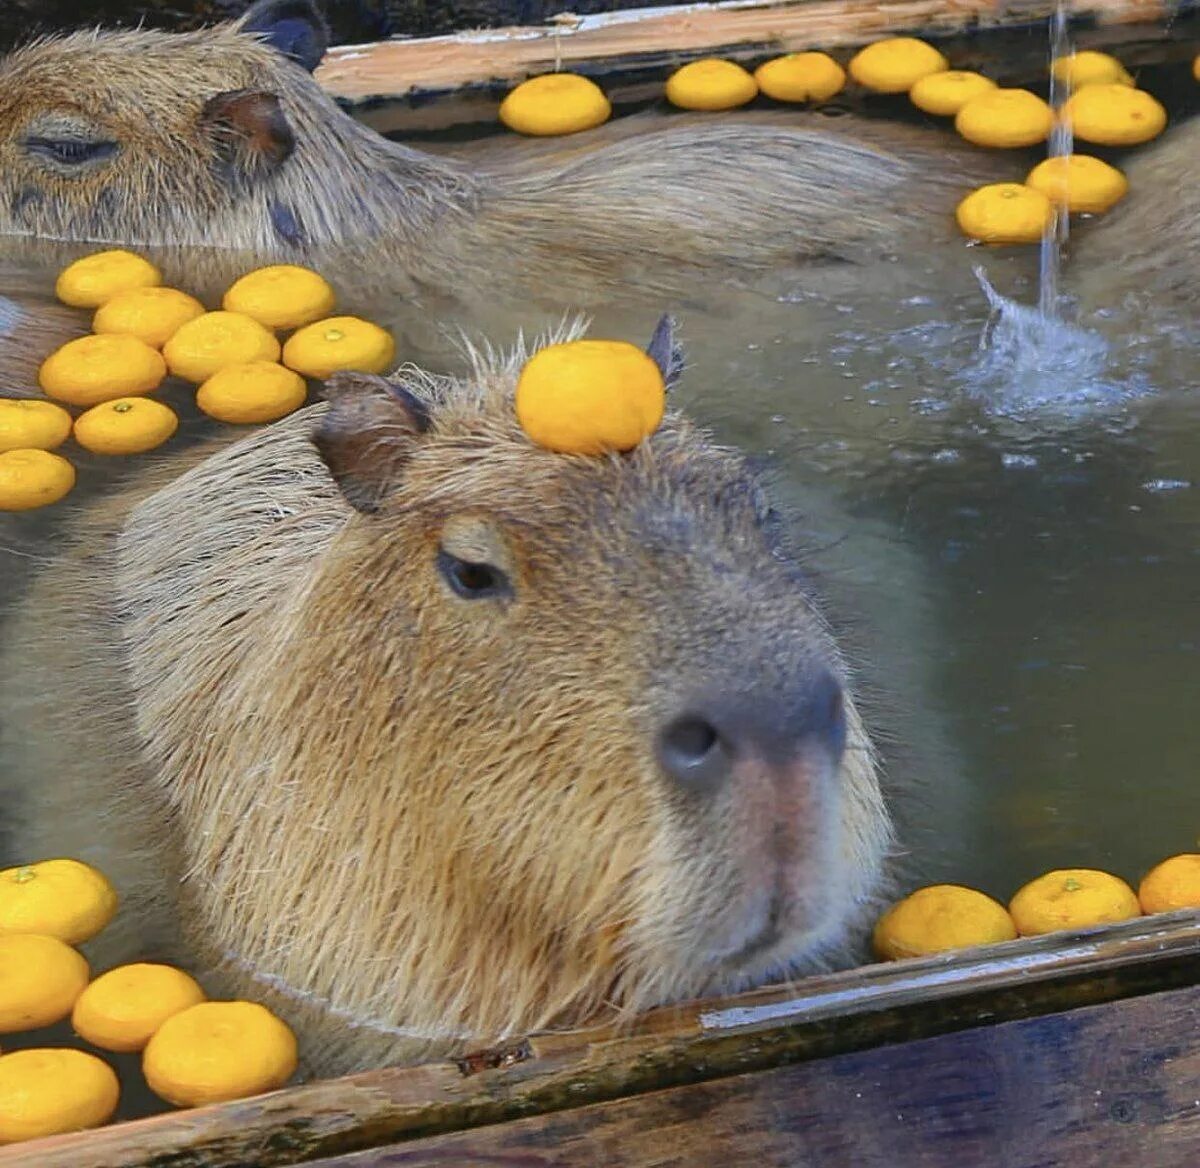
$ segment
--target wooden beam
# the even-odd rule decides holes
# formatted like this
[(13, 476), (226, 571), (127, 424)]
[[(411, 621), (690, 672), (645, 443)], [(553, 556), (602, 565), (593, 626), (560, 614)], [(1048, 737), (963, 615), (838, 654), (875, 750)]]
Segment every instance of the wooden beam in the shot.
[[(473, 87), (506, 86), (533, 75), (561, 68), (591, 73), (638, 67), (668, 57), (674, 63), (713, 53), (740, 58), (807, 49), (858, 45), (883, 36), (907, 32), (936, 37), (977, 30), (1012, 28), (1047, 19), (1054, 9), (1053, 0), (782, 0), (727, 0), (717, 3), (639, 9), (578, 18), (565, 15), (553, 26), (510, 28), (416, 40), (395, 40), (360, 46), (340, 46), (332, 49), (316, 74), (328, 91), (350, 103), (457, 91)], [(1192, 7), (1191, 0), (1067, 0), (1071, 17), (1098, 25), (1153, 24)]]
[(680, 1088), (316, 1162), (310, 1168), (439, 1168), (449, 1165), (508, 1165), (514, 1168), (589, 1165), (624, 1168), (730, 1164), (770, 1168), (973, 1168), (1094, 1168), (1099, 1165), (1176, 1168), (1200, 1163), (1200, 989), (1188, 989), (763, 1072)]
[(605, 1025), (569, 1033), (537, 1035), (462, 1061), (377, 1071), (306, 1085), (246, 1101), (160, 1116), (92, 1132), (48, 1139), (0, 1151), (0, 1168), (222, 1168), (242, 1162), (268, 1168), (448, 1131), (465, 1129), (846, 1053), (1200, 982), (1200, 912), (1137, 919), (1107, 928), (1021, 940), (968, 952), (840, 972), (727, 999), (656, 1011), (623, 1028)]

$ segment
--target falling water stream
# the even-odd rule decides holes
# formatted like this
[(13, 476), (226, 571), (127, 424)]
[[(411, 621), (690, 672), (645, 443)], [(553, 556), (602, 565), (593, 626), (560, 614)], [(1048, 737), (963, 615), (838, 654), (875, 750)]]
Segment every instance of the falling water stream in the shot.
[[(1068, 85), (1056, 75), (1055, 64), (1071, 54), (1071, 46), (1068, 34), (1065, 0), (1058, 0), (1050, 27), (1050, 61), (1049, 102), (1056, 118), (1049, 139), (1048, 158), (1069, 158), (1073, 147), (1073, 134), (1069, 123), (1059, 116)], [(1061, 256), (1069, 235), (1069, 217), (1066, 207), (1054, 202), (1051, 218), (1042, 236), (1040, 247), (1039, 290), (1039, 311), (1044, 318), (1057, 319), (1060, 311), (1058, 279)]]

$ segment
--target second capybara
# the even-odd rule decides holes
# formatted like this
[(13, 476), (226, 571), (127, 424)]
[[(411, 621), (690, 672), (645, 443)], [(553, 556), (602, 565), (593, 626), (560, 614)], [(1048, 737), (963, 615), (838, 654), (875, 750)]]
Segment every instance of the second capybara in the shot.
[[(748, 465), (672, 412), (653, 436), (627, 455), (564, 456), (534, 446), (517, 424), (512, 396), (524, 349), (506, 356), (477, 351), (469, 377), (336, 375), (321, 403), (208, 455), (193, 450), (165, 460), (157, 477), (90, 505), (75, 526), (71, 550), (50, 563), (10, 620), (0, 670), (6, 780), (0, 798), (27, 855), (76, 854), (110, 871), (125, 901), (96, 962), (160, 952), (185, 962), (221, 990), (267, 1001), (298, 1027), (311, 1071), (326, 1073), (456, 1051), (537, 1028), (577, 1023), (604, 1006), (625, 1012), (848, 961), (867, 928), (891, 833), (873, 750), (815, 585)], [(665, 325), (649, 348), (671, 381), (680, 365)]]
[(740, 278), (789, 265), (850, 265), (889, 257), (953, 234), (953, 204), (970, 185), (996, 173), (1002, 162), (943, 133), (898, 130), (892, 147), (848, 118), (832, 123), (789, 121), (785, 112), (773, 123), (697, 119), (559, 158), (518, 157), (485, 170), (388, 141), (343, 112), (310, 74), (326, 48), (321, 18), (309, 0), (259, 0), (240, 20), (193, 33), (84, 32), (31, 44), (0, 63), (0, 235), (209, 251), (179, 258), (179, 274), (192, 288), (202, 267), (284, 259), (371, 274), (389, 291), (440, 308), (438, 297), (470, 293), (591, 307), (645, 288), (695, 296), (700, 272)]
[(1200, 198), (1195, 194), (1200, 175), (1200, 118), (1195, 117), (1167, 131), (1158, 141), (1134, 150), (1121, 164), (1129, 182), (1129, 194), (1114, 208), (1084, 227), (1072, 241), (1068, 288), (1079, 295), (1088, 309), (1117, 310), (1129, 296), (1152, 297), (1151, 308), (1156, 311), (1166, 308), (1190, 312), (1200, 299), (1193, 273), (1200, 258)]

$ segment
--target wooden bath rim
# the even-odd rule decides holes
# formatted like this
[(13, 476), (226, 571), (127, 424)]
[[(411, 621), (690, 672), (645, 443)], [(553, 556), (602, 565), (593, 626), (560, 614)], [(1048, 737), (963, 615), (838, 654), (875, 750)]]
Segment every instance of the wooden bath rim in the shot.
[[(697, 1086), (860, 1051), (1191, 987), (1200, 987), (1200, 911), (1145, 917), (1102, 928), (1014, 941), (954, 954), (863, 967), (723, 999), (652, 1011), (624, 1028), (609, 1026), (523, 1038), (464, 1059), (374, 1071), (298, 1086), (253, 1099), (164, 1115), (13, 1146), (0, 1152), (0, 1168), (228, 1168), (233, 1165), (292, 1166), (367, 1149), (416, 1146), (425, 1138), (660, 1093), (664, 1088)], [(1200, 989), (1189, 990), (1189, 1010), (1200, 1004)]]

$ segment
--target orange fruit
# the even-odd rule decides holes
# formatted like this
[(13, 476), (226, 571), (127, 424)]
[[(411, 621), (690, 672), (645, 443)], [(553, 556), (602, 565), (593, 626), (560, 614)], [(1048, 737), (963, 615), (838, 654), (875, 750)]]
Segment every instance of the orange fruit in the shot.
[(307, 384), (297, 373), (277, 363), (262, 361), (224, 367), (200, 386), (196, 398), (197, 405), (204, 413), (226, 423), (241, 424), (270, 422), (289, 414), (303, 405), (307, 395)]
[(94, 1128), (107, 1122), (116, 1110), (120, 1094), (118, 1080), (112, 1069), (98, 1057), (81, 1051), (68, 1049), (27, 1049), (0, 1056), (0, 1144), (10, 1144), (57, 1134)]
[(1069, 212), (1099, 214), (1105, 212), (1118, 202), (1128, 192), (1128, 183), (1122, 172), (1099, 159), (1088, 155), (1073, 154), (1048, 158), (1034, 167), (1026, 177), (1026, 185), (1045, 194), (1052, 202), (1065, 205)]
[(773, 100), (794, 103), (827, 100), (842, 90), (846, 80), (846, 72), (829, 54), (814, 51), (788, 54), (765, 62), (756, 69), (753, 76), (760, 90)]
[(0, 453), (11, 450), (24, 449), (51, 450), (60, 445), (70, 435), (72, 420), (69, 413), (53, 403), (30, 399), (0, 399)]
[(755, 99), (758, 93), (758, 84), (748, 71), (734, 62), (718, 58), (704, 58), (683, 66), (670, 76), (666, 84), (666, 96), (673, 105), (686, 110), (716, 111), (739, 107)]
[(1186, 853), (1171, 857), (1154, 867), (1142, 880), (1138, 890), (1138, 898), (1142, 911), (1147, 914), (1173, 911), (1188, 908), (1200, 908), (1200, 853)]
[(136, 963), (117, 967), (98, 977), (87, 986), (76, 1001), (72, 1013), (72, 1025), (78, 1035), (95, 1046), (114, 1052), (140, 1052), (166, 1020), (183, 1011), (206, 1000), (206, 995), (197, 982), (182, 970), (164, 964)]
[(632, 449), (656, 430), (665, 412), (665, 387), (659, 367), (641, 348), (623, 341), (578, 340), (543, 348), (528, 361), (521, 372), (516, 389), (515, 406), (518, 420), (528, 436), (539, 445), (560, 453), (591, 454)]
[(143, 1072), (152, 1091), (173, 1105), (188, 1107), (242, 1098), (281, 1088), (297, 1067), (297, 1043), (291, 1030), (282, 1021), (260, 1004), (241, 1001), (222, 1001), (197, 1004), (168, 1018), (149, 1040), (143, 1055)]
[(980, 891), (956, 885), (936, 885), (920, 889), (892, 906), (879, 920), (873, 932), (873, 948), (880, 958), (890, 960), (927, 955), (1015, 939), (1018, 931), (1005, 907)]
[(510, 129), (529, 136), (555, 136), (571, 134), (593, 128), (605, 122), (611, 116), (611, 105), (601, 88), (588, 78), (567, 71), (531, 78), (521, 83), (506, 96), (499, 108), (499, 119)]
[(160, 349), (182, 325), (204, 314), (204, 306), (195, 298), (177, 289), (165, 287), (147, 287), (132, 289), (118, 294), (102, 304), (93, 317), (92, 331), (97, 334), (126, 334), (134, 336), (152, 348)]
[(115, 889), (103, 874), (90, 865), (74, 859), (53, 859), (0, 871), (0, 934), (35, 933), (56, 937), (69, 945), (82, 944), (97, 935), (111, 922), (117, 911), (118, 899)]
[(214, 310), (181, 326), (164, 346), (163, 355), (172, 374), (199, 385), (225, 366), (253, 361), (278, 361), (280, 354), (280, 345), (274, 334), (257, 321), (241, 313)]
[(1009, 910), (1020, 935), (1035, 936), (1062, 930), (1077, 929), (1125, 920), (1140, 915), (1138, 899), (1129, 886), (1118, 877), (1094, 869), (1063, 869), (1049, 872), (1023, 886), (1010, 901)]
[(110, 249), (84, 257), (67, 266), (60, 274), (56, 282), (56, 294), (61, 301), (75, 307), (96, 308), (118, 294), (131, 289), (160, 285), (162, 281), (161, 273), (154, 265), (140, 256), (122, 249)]
[(999, 183), (984, 186), (967, 195), (956, 207), (956, 218), (961, 230), (969, 237), (990, 244), (1013, 244), (1039, 241), (1053, 217), (1053, 208), (1049, 198), (1039, 190), (1017, 183)]
[(390, 333), (370, 322), (351, 316), (338, 316), (315, 322), (295, 332), (285, 344), (282, 357), (283, 364), (304, 376), (323, 379), (340, 370), (350, 370), (368, 373), (383, 373), (389, 369), (395, 356), (395, 343)]
[(325, 317), (333, 310), (336, 298), (333, 288), (315, 271), (295, 265), (273, 265), (251, 272), (237, 280), (225, 294), (222, 305), (224, 309), (249, 316), (270, 329), (293, 329)]
[(915, 83), (909, 91), (909, 97), (913, 104), (925, 112), (939, 116), (954, 116), (969, 100), (997, 88), (996, 82), (978, 73), (967, 71), (948, 70), (925, 76)]
[(1120, 84), (1133, 87), (1134, 80), (1117, 59), (1102, 52), (1085, 50), (1055, 59), (1051, 66), (1051, 74), (1070, 89), (1075, 90), (1089, 84), (1106, 83)]
[(955, 128), (962, 137), (977, 145), (1000, 148), (1018, 148), (1034, 145), (1047, 139), (1054, 125), (1054, 114), (1048, 103), (1028, 90), (1013, 88), (993, 88), (977, 95), (962, 105), (955, 117)]
[(66, 343), (48, 357), (39, 368), (39, 384), (49, 397), (75, 406), (88, 407), (121, 397), (151, 393), (158, 387), (166, 375), (167, 367), (161, 354), (134, 336), (123, 334), (86, 335)]
[(1108, 146), (1127, 146), (1139, 144), (1157, 137), (1167, 125), (1167, 113), (1163, 106), (1147, 92), (1118, 83), (1086, 85), (1073, 94), (1062, 106), (1062, 117), (1070, 126), (1075, 139)]
[(110, 455), (126, 455), (139, 454), (156, 448), (171, 438), (178, 428), (178, 418), (174, 411), (164, 404), (145, 397), (125, 397), (96, 406), (81, 415), (74, 423), (74, 436), (79, 445), (94, 453)]
[(10, 1033), (36, 1029), (53, 1024), (68, 1016), (88, 981), (89, 971), (87, 962), (81, 954), (56, 937), (37, 934), (0, 934), (0, 1033)]
[(59, 455), (39, 449), (17, 449), (0, 453), (0, 511), (18, 511), (31, 510), (56, 503), (68, 494), (75, 485), (76, 473), (72, 463)]
[(892, 94), (907, 92), (922, 78), (948, 69), (948, 61), (937, 49), (922, 40), (908, 37), (882, 39), (863, 48), (849, 62), (849, 73), (858, 83), (874, 91)]

